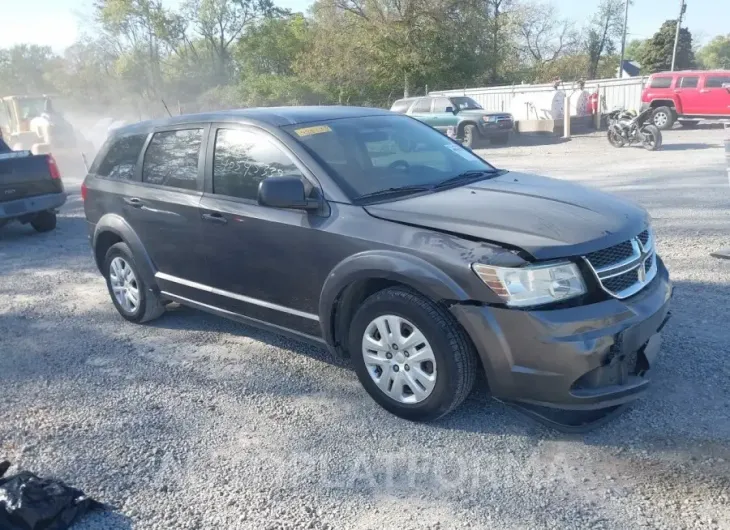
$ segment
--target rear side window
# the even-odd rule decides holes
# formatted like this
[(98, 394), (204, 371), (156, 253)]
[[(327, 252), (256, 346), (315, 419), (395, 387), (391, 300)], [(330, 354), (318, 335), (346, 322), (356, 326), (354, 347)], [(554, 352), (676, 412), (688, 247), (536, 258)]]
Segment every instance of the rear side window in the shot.
[(730, 76), (707, 76), (705, 83), (705, 88), (722, 88), (726, 85), (730, 85)]
[(146, 139), (148, 135), (135, 135), (119, 138), (113, 143), (104, 157), (96, 172), (97, 176), (118, 180), (133, 180), (139, 155)]
[(413, 109), (412, 112), (421, 113), (429, 113), (431, 106), (431, 98), (423, 98), (418, 100)]
[(218, 129), (216, 137), (213, 166), (213, 190), (215, 194), (253, 200), (257, 199), (259, 183), (266, 178), (280, 176), (295, 176), (304, 178), (292, 160), (279, 148), (271, 142), (261, 133), (236, 129)]
[(394, 102), (390, 110), (393, 112), (402, 113), (406, 113), (411, 104), (413, 100), (399, 100)]
[(683, 88), (696, 88), (698, 85), (699, 77), (683, 77), (680, 81), (680, 87)]
[(199, 157), (203, 133), (203, 129), (187, 129), (183, 130), (167, 131), (155, 133), (148, 147), (144, 157), (142, 181), (147, 183), (189, 190), (198, 190), (198, 177)]
[(651, 81), (650, 88), (668, 88), (671, 86), (673, 78), (671, 77), (654, 77)]
[(454, 105), (449, 99), (443, 97), (439, 98), (434, 98), (434, 104), (433, 111), (436, 113), (442, 113), (446, 112), (446, 108), (450, 106), (453, 110)]

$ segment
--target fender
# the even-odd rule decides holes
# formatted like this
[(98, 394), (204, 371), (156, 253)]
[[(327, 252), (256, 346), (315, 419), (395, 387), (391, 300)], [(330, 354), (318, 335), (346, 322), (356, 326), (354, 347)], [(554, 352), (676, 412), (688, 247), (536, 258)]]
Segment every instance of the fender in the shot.
[[(132, 250), (139, 272), (148, 288), (155, 291), (158, 289), (155, 278), (155, 273), (156, 269), (139, 237), (129, 224), (118, 214), (109, 213), (102, 216), (96, 224), (92, 239), (92, 247), (96, 255), (97, 242), (100, 235), (106, 232), (112, 232), (122, 239)], [(97, 265), (101, 271), (102, 264), (97, 261)]]
[(409, 286), (435, 301), (447, 300), (454, 301), (467, 301), (471, 298), (454, 280), (437, 267), (421, 258), (401, 252), (382, 250), (373, 250), (352, 255), (341, 262), (332, 270), (326, 279), (320, 294), (319, 315), (323, 336), (330, 346), (335, 344), (333, 316), (337, 299), (344, 289), (355, 281), (370, 279), (384, 279), (396, 281)]

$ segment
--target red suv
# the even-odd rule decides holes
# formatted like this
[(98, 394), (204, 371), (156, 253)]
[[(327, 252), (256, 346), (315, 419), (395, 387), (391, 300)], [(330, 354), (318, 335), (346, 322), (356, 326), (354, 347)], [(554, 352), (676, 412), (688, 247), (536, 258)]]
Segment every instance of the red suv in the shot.
[(653, 121), (659, 129), (670, 129), (677, 119), (683, 126), (695, 126), (700, 119), (730, 119), (730, 70), (718, 71), (685, 71), (658, 73), (652, 75), (642, 93), (642, 110), (648, 107), (654, 108)]

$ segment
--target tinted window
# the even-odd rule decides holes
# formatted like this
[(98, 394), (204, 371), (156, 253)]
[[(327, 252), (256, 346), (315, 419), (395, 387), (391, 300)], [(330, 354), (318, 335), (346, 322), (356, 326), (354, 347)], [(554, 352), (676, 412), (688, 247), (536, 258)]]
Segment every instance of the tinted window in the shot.
[(198, 189), (197, 180), (198, 176), (199, 156), (203, 133), (203, 129), (189, 129), (155, 133), (146, 151), (143, 166), (143, 181), (148, 183), (192, 190)]
[(492, 167), (474, 154), (427, 125), (403, 116), (392, 115), (337, 119), (315, 124), (285, 126), (284, 130), (308, 149), (332, 175), (349, 195), (354, 198), (370, 193), (407, 186), (430, 186), (469, 171), (492, 171)]
[(650, 87), (653, 88), (669, 88), (672, 83), (672, 77), (656, 77), (652, 79)]
[(217, 133), (214, 153), (213, 174), (213, 183), (214, 193), (233, 197), (256, 200), (259, 184), (263, 179), (274, 176), (303, 176), (291, 159), (261, 133), (256, 133), (251, 131), (231, 129), (220, 129)]
[(444, 97), (439, 98), (435, 98), (434, 103), (433, 112), (438, 113), (442, 113), (446, 112), (446, 108), (451, 106), (452, 110), (454, 106), (450, 100)]
[(709, 76), (706, 78), (705, 85), (706, 88), (721, 88), (725, 85), (730, 84), (730, 76)]
[(401, 113), (405, 113), (408, 109), (413, 101), (414, 100), (399, 100), (394, 102), (390, 110), (393, 112)]
[(138, 157), (146, 139), (146, 135), (136, 135), (119, 138), (113, 143), (95, 173), (99, 176), (122, 180), (132, 180), (134, 177)]
[(431, 105), (431, 98), (420, 98), (414, 106), (412, 112), (417, 113), (429, 113)]
[(697, 77), (683, 77), (680, 81), (680, 87), (685, 88), (695, 88), (698, 86), (698, 82), (699, 78)]
[(474, 109), (482, 109), (481, 105), (479, 105), (476, 101), (469, 97), (451, 97), (451, 101), (459, 110)]

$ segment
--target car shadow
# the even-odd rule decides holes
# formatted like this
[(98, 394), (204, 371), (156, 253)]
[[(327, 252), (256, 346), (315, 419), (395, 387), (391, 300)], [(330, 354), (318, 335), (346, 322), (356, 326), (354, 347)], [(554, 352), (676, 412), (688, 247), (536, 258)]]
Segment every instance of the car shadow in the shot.
[(478, 148), (481, 149), (488, 149), (490, 150), (502, 148), (517, 147), (532, 147), (563, 144), (571, 140), (552, 133), (515, 133), (510, 138), (509, 142), (505, 144), (494, 144), (487, 142)]
[(205, 331), (212, 331), (245, 337), (262, 342), (275, 347), (291, 351), (334, 366), (352, 369), (349, 360), (335, 357), (323, 346), (272, 332), (185, 306), (173, 303), (168, 306), (166, 313), (160, 318), (150, 323), (149, 326), (156, 328)]
[(671, 143), (667, 144), (663, 144), (660, 149), (666, 151), (673, 151), (696, 150), (700, 150), (718, 148), (721, 146), (719, 144), (699, 143), (686, 143), (680, 144)]

